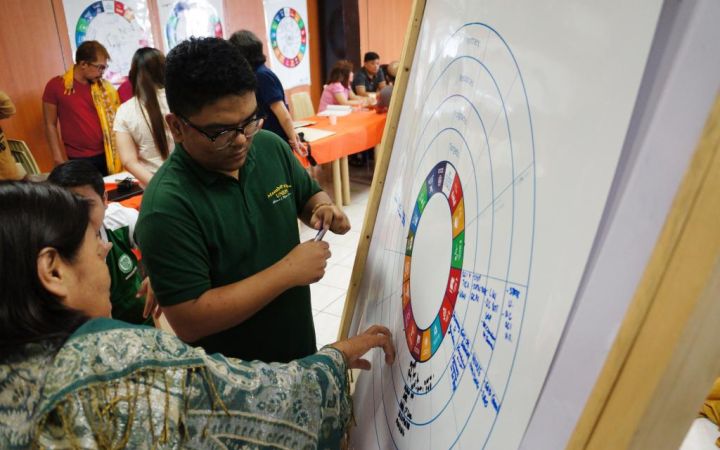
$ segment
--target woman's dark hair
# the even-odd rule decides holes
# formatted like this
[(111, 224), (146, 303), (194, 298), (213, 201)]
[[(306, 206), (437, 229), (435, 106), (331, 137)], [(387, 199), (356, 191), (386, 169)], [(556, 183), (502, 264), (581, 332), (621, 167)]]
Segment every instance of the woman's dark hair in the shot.
[(349, 88), (349, 81), (350, 75), (353, 70), (353, 66), (351, 62), (347, 60), (338, 60), (334, 65), (329, 75), (328, 83), (340, 82), (345, 88)]
[(53, 247), (64, 260), (73, 261), (83, 242), (89, 221), (89, 205), (87, 201), (69, 192), (63, 188), (45, 183), (15, 182), (0, 182), (0, 287), (0, 361), (22, 351), (23, 344), (48, 340), (59, 345), (88, 318), (80, 312), (69, 308), (44, 288), (40, 281), (37, 269), (37, 259), (42, 248)]
[(133, 57), (129, 77), (134, 94), (143, 106), (142, 113), (145, 120), (151, 130), (154, 142), (163, 160), (167, 159), (169, 151), (164, 119), (157, 96), (157, 89), (164, 88), (165, 84), (165, 57), (161, 51), (150, 47), (145, 47), (137, 50)]
[(227, 40), (237, 48), (238, 48), (248, 62), (249, 62), (253, 69), (255, 69), (266, 62), (266, 58), (263, 52), (263, 43), (254, 33), (248, 30), (239, 30), (232, 34), (230, 38)]
[(254, 93), (256, 88), (256, 79), (253, 70), (237, 48), (222, 38), (190, 38), (175, 46), (167, 55), (165, 81), (168, 104), (171, 112), (187, 118), (197, 113), (205, 106), (227, 96), (236, 95), (240, 96), (250, 92)]

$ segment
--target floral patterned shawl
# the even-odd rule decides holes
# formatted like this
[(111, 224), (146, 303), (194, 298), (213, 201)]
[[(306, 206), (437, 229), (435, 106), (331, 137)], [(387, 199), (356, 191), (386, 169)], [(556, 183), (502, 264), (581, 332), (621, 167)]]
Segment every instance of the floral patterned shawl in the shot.
[(314, 449), (339, 448), (349, 421), (351, 409), (345, 363), (342, 353), (328, 346), (316, 354), (288, 364), (251, 363), (204, 353), (202, 349), (190, 347), (171, 335), (149, 327), (134, 326), (108, 319), (94, 319), (82, 326), (55, 352), (49, 344), (33, 344), (26, 346), (23, 357), (0, 362), (0, 448), (132, 448), (136, 449), (195, 448), (209, 449), (242, 448)]

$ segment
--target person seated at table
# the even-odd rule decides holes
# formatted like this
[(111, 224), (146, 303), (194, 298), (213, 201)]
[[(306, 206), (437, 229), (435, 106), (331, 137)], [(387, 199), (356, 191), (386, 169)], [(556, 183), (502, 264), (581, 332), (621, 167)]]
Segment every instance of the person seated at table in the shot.
[(383, 88), (380, 92), (375, 106), (376, 112), (381, 113), (387, 112), (389, 105), (399, 64), (399, 61), (394, 61), (388, 64), (386, 76), (389, 82), (389, 84)]
[(161, 51), (148, 47), (137, 49), (133, 57), (129, 77), (133, 90), (133, 97), (118, 108), (113, 125), (119, 155), (125, 170), (133, 175), (143, 187), (147, 185), (154, 174), (171, 152), (174, 142), (164, 118), (169, 112), (164, 88), (165, 58)]
[(365, 53), (363, 60), (363, 65), (357, 73), (352, 84), (357, 95), (361, 97), (368, 97), (368, 93), (375, 93), (380, 91), (386, 86), (385, 76), (380, 66), (380, 58), (377, 53), (372, 51)]
[(0, 182), (0, 372), (2, 376), (0, 386), (0, 447), (9, 449), (40, 448), (216, 448), (219, 444), (232, 448), (339, 448), (352, 413), (347, 368), (370, 369), (370, 362), (361, 357), (372, 348), (381, 348), (387, 365), (394, 361), (395, 351), (389, 329), (375, 325), (356, 337), (326, 346), (315, 354), (286, 364), (265, 364), (206, 354), (202, 349), (189, 346), (167, 332), (149, 327), (131, 325), (108, 318), (111, 306), (109, 296), (110, 278), (104, 261), (111, 245), (98, 237), (102, 229), (90, 220), (92, 207), (89, 201), (48, 183)]
[(83, 160), (72, 160), (56, 166), (48, 177), (48, 182), (59, 186), (87, 199), (91, 208), (90, 217), (92, 224), (99, 230), (101, 239), (112, 246), (106, 260), (111, 276), (112, 283), (111, 288), (112, 317), (131, 323), (153, 325), (152, 318), (144, 318), (145, 294), (148, 282), (144, 281), (138, 262), (133, 250), (136, 246), (133, 236), (138, 214), (136, 210), (122, 206), (118, 203), (109, 203), (102, 176), (92, 164)]
[(351, 62), (346, 60), (338, 60), (330, 71), (328, 82), (324, 87), (320, 100), (318, 112), (326, 110), (328, 105), (344, 105), (361, 106), (367, 104), (366, 100), (356, 96), (350, 86), (353, 79), (353, 66)]
[(257, 86), (255, 94), (257, 103), (261, 116), (265, 117), (263, 128), (280, 136), (283, 140), (287, 141), (292, 149), (302, 155), (303, 151), (300, 147), (300, 139), (295, 131), (292, 118), (289, 112), (285, 98), (285, 91), (280, 81), (273, 71), (265, 65), (266, 58), (263, 52), (263, 43), (255, 34), (248, 30), (241, 30), (232, 34), (228, 41), (241, 51), (243, 56), (250, 64), (256, 76)]

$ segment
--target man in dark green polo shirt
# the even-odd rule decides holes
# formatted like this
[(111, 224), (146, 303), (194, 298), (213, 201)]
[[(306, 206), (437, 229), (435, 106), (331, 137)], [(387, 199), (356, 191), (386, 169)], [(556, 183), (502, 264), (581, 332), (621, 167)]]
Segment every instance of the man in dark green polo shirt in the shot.
[(312, 354), (316, 349), (309, 285), (322, 277), (330, 254), (328, 244), (323, 241), (299, 243), (297, 219), (317, 229), (324, 227), (335, 233), (346, 233), (350, 227), (347, 217), (303, 170), (284, 141), (272, 133), (262, 130), (262, 118), (258, 117), (253, 70), (236, 48), (222, 39), (203, 38), (184, 41), (168, 54), (166, 68), (166, 94), (171, 113), (166, 118), (177, 145), (174, 151), (152, 179), (145, 192), (136, 234), (157, 299), (170, 324), (181, 339), (215, 352), (242, 359), (285, 362)]

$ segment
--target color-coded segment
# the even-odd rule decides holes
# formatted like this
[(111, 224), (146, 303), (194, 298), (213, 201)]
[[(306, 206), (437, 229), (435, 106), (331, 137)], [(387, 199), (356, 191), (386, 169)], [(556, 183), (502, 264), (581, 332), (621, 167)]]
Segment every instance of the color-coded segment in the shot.
[(429, 200), (427, 188), (427, 183), (424, 183), (418, 195), (416, 203), (416, 207), (419, 211), (419, 215), (421, 216)]
[(446, 332), (451, 319), (455, 304), (455, 300), (451, 300), (446, 293), (443, 299), (443, 302), (441, 306), (439, 315), (442, 333), (444, 335)]
[(410, 294), (410, 286), (409, 277), (403, 284), (402, 296), (403, 302), (403, 308), (405, 308), (409, 306), (411, 301)]
[(457, 237), (457, 235), (464, 231), (465, 215), (464, 201), (461, 197), (452, 214), (452, 220), (453, 238)]
[(431, 342), (431, 334), (430, 329), (425, 329), (422, 334), (422, 345), (421, 349), (420, 360), (424, 362), (425, 361), (429, 360), (432, 355)]
[(456, 236), (453, 240), (452, 250), (451, 255), (451, 266), (461, 270), (464, 256), (464, 246), (465, 236), (464, 231)]

